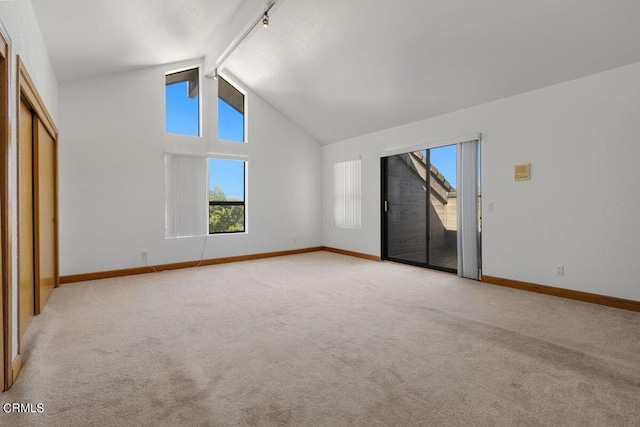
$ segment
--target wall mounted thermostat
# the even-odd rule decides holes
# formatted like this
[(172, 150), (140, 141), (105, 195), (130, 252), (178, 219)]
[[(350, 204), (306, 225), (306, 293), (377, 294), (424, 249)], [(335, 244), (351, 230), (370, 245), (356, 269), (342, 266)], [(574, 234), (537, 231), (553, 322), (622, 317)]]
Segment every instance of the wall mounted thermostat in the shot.
[(530, 180), (530, 166), (529, 162), (524, 164), (516, 164), (514, 168), (514, 171), (515, 181), (526, 181)]

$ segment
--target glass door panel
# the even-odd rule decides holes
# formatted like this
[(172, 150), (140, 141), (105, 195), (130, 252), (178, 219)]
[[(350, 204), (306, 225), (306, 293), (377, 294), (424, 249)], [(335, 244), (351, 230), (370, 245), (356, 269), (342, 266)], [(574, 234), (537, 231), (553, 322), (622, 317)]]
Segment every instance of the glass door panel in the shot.
[(433, 149), (410, 152), (388, 157), (382, 159), (383, 189), (383, 258), (396, 261), (453, 272), (457, 272), (457, 202), (456, 193), (457, 161), (457, 145), (452, 145)]
[(457, 270), (457, 197), (456, 189), (457, 167), (457, 146), (452, 145), (428, 150), (428, 157), (430, 165), (429, 227), (429, 249), (428, 264), (434, 267), (449, 270)]
[(421, 159), (412, 152), (385, 158), (386, 164), (386, 230), (386, 253), (388, 258), (411, 263), (425, 264), (427, 260), (427, 236), (426, 229), (427, 207), (425, 203), (426, 188), (425, 179), (425, 168), (421, 163)]

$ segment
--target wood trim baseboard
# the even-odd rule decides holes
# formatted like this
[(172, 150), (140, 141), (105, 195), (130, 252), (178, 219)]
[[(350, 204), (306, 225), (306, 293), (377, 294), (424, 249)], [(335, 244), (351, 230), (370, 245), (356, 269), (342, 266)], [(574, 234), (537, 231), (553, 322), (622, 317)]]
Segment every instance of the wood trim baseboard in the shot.
[(324, 247), (314, 247), (273, 252), (253, 254), (207, 259), (200, 261), (191, 261), (156, 265), (145, 267), (138, 267), (123, 269), (106, 271), (63, 276), (60, 277), (60, 283), (64, 284), (101, 279), (118, 277), (149, 273), (156, 271), (165, 271), (192, 267), (213, 265), (227, 263), (267, 258), (321, 251)]
[(13, 361), (12, 366), (12, 371), (11, 382), (10, 386), (14, 383), (15, 383), (17, 377), (20, 371), (22, 366), (21, 360), (21, 356), (19, 353)]
[(360, 258), (375, 261), (381, 261), (381, 257), (373, 255), (352, 251), (335, 248), (332, 247), (322, 246), (322, 250), (326, 251), (340, 254)]
[(640, 301), (635, 301), (609, 296), (602, 295), (538, 284), (503, 278), (492, 276), (482, 275), (481, 281), (485, 283), (506, 287), (549, 295), (595, 304), (607, 306), (636, 312), (640, 312)]

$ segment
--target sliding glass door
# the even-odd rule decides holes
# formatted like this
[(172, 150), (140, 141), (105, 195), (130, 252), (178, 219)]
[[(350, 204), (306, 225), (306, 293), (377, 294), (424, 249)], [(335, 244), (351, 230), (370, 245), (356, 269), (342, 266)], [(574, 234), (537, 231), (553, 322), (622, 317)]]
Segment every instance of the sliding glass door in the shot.
[(422, 152), (415, 152), (383, 158), (383, 165), (386, 194), (385, 199), (386, 221), (386, 258), (394, 260), (423, 265), (427, 263), (427, 222), (428, 210), (425, 202), (426, 174), (426, 167), (421, 164)]
[(383, 210), (383, 258), (395, 261), (453, 272), (457, 272), (457, 197), (456, 188), (457, 166), (457, 145), (452, 145), (433, 149), (410, 152), (382, 158)]
[(427, 263), (432, 266), (451, 271), (457, 271), (457, 195), (456, 188), (457, 154), (457, 145), (451, 145), (427, 150), (431, 173), (429, 185), (430, 193), (428, 199), (429, 211), (429, 254)]

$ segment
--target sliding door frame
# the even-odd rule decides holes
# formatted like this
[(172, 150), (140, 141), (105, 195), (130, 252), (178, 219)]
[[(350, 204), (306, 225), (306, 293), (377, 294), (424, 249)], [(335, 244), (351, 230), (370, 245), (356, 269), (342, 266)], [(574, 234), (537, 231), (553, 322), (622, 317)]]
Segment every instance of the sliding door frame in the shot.
[[(16, 55), (16, 73), (17, 77), (16, 96), (16, 111), (18, 112), (23, 101), (29, 107), (35, 119), (33, 123), (41, 122), (46, 131), (52, 137), (54, 146), (53, 160), (53, 173), (54, 221), (52, 225), (54, 229), (54, 260), (55, 264), (54, 287), (59, 287), (59, 267), (58, 196), (58, 131), (51, 116), (38, 92), (36, 87), (20, 57)], [(13, 363), (12, 370), (13, 379), (15, 379), (21, 367), (21, 336), (23, 331), (18, 330), (18, 350), (16, 359)], [(34, 299), (40, 293), (39, 274), (39, 267), (35, 261), (38, 259), (37, 254), (34, 258)], [(37, 229), (35, 222), (37, 218), (37, 212), (34, 212), (33, 222), (34, 232), (34, 247), (38, 248), (39, 237), (36, 233)], [(39, 191), (37, 182), (33, 183), (32, 197), (38, 197)], [(39, 303), (34, 308), (34, 314), (39, 314), (42, 308)], [(34, 150), (38, 145), (37, 140), (32, 140)], [(37, 177), (38, 170), (33, 170), (33, 178)], [(19, 130), (19, 114), (17, 114), (17, 127)], [(18, 147), (17, 152), (19, 166), (20, 151)], [(20, 296), (18, 292), (18, 309), (20, 306)], [(34, 159), (38, 155), (37, 151), (33, 153)], [(20, 196), (16, 202), (20, 207)], [(18, 182), (21, 173), (18, 169)], [(34, 168), (37, 168), (37, 162), (34, 162)], [(18, 189), (21, 183), (17, 182)], [(33, 138), (38, 136), (35, 132)], [(20, 318), (20, 313), (18, 313), (18, 321)]]
[(389, 260), (388, 251), (388, 243), (387, 239), (388, 233), (388, 223), (387, 219), (388, 207), (388, 202), (386, 198), (387, 192), (387, 169), (388, 157), (380, 157), (380, 181), (381, 195), (380, 199), (381, 203), (380, 209), (381, 215), (380, 219), (381, 221), (381, 260)]
[(11, 241), (11, 203), (9, 182), (10, 164), (11, 131), (10, 108), (10, 99), (11, 41), (2, 23), (0, 21), (0, 95), (0, 148), (0, 247), (0, 281), (1, 285), (0, 310), (0, 328), (2, 335), (2, 345), (0, 357), (0, 384), (5, 391), (13, 384), (12, 365), (12, 283), (11, 264), (12, 260), (11, 253), (12, 248)]
[(387, 187), (388, 161), (393, 157), (401, 154), (395, 154), (381, 157), (381, 232), (381, 259), (440, 271), (450, 273), (457, 274), (457, 269), (453, 269), (436, 265), (430, 264), (430, 235), (431, 203), (430, 199), (431, 195), (431, 191), (430, 150), (440, 147), (432, 147), (419, 150), (412, 150), (402, 154), (410, 154), (416, 151), (426, 150), (425, 188), (429, 190), (425, 191), (425, 222), (426, 226), (425, 241), (425, 262), (421, 262), (389, 256), (388, 249), (388, 210)]
[[(423, 144), (418, 144), (397, 148), (392, 148), (379, 152), (381, 162), (380, 165), (381, 203), (380, 207), (381, 215), (381, 259), (393, 261), (411, 265), (416, 265), (427, 268), (426, 264), (415, 263), (408, 260), (397, 259), (389, 256), (387, 240), (388, 228), (386, 203), (387, 189), (387, 174), (388, 170), (386, 162), (393, 156), (424, 150), (428, 150), (453, 145), (457, 145), (472, 141), (477, 141), (478, 145), (478, 173), (482, 176), (481, 153), (481, 148), (482, 134), (478, 132), (446, 139), (428, 142)], [(480, 223), (478, 227), (478, 268), (482, 269), (482, 252), (481, 248), (482, 242), (481, 224), (482, 218), (482, 207), (478, 205), (478, 220)], [(427, 267), (443, 271), (451, 271), (435, 266), (431, 266)], [(480, 193), (482, 195), (481, 186), (481, 177), (478, 184)], [(459, 255), (460, 248), (458, 244), (457, 251)], [(461, 259), (458, 256), (458, 265)], [(458, 227), (457, 233), (461, 233)], [(457, 159), (458, 164), (461, 159)], [(456, 168), (459, 169), (459, 163)], [(459, 269), (457, 274), (460, 275)]]

